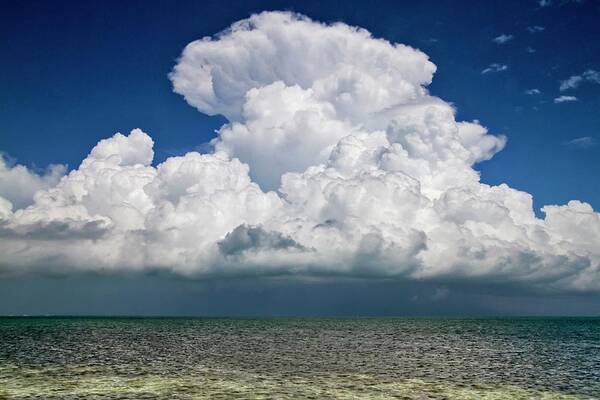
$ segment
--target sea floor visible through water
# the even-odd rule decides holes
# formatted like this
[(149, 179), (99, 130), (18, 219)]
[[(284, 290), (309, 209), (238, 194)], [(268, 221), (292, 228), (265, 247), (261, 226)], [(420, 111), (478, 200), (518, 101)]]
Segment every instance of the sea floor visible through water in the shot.
[(13, 318), (0, 318), (0, 399), (338, 399), (587, 399), (600, 399), (600, 318), (131, 318), (67, 317)]

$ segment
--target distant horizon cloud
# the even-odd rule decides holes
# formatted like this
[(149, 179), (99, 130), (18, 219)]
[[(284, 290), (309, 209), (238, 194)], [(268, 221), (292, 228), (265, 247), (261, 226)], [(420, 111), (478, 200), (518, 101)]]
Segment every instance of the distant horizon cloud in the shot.
[[(215, 36), (192, 41), (185, 48), (169, 76), (175, 92), (203, 114), (224, 116), (227, 120), (204, 153), (191, 151), (154, 164), (154, 141), (148, 133), (136, 128), (126, 135), (119, 133), (98, 142), (75, 170), (54, 167), (40, 173), (3, 160), (0, 164), (0, 274), (54, 274), (162, 271), (196, 279), (295, 276), (315, 278), (392, 279), (420, 282), (456, 282), (472, 285), (494, 284), (559, 293), (600, 291), (600, 216), (588, 203), (577, 200), (542, 207), (543, 219), (535, 215), (532, 195), (509, 186), (484, 184), (475, 164), (491, 159), (508, 144), (505, 135), (491, 133), (478, 120), (456, 121), (456, 107), (428, 92), (437, 67), (425, 53), (409, 46), (374, 37), (367, 30), (342, 23), (326, 24), (292, 12), (263, 12), (237, 22)], [(480, 74), (505, 71), (509, 66), (493, 63)], [(444, 285), (432, 297), (441, 301), (450, 293)], [(554, 102), (573, 101), (572, 96), (560, 96)]]

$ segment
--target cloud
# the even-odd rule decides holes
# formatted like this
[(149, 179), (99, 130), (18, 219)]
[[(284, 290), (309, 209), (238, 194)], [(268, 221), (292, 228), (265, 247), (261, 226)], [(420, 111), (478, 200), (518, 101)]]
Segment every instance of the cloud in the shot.
[(578, 87), (581, 83), (583, 81), (583, 77), (578, 75), (574, 75), (563, 81), (561, 81), (560, 86), (560, 91), (564, 91), (570, 89), (574, 89)]
[(558, 97), (557, 96), (554, 100), (554, 103), (572, 102), (578, 100), (577, 97), (573, 96), (566, 96), (562, 95)]
[(580, 75), (574, 75), (565, 80), (561, 81), (559, 89), (562, 91), (578, 88), (582, 83), (587, 82), (595, 83), (600, 84), (600, 72), (592, 69), (588, 69)]
[(504, 71), (508, 69), (508, 66), (506, 65), (495, 63), (491, 63), (488, 67), (481, 71), (481, 74), (484, 74), (496, 72), (500, 72)]
[(541, 91), (538, 89), (537, 88), (533, 88), (525, 91), (525, 94), (530, 95), (537, 95), (541, 94)]
[(532, 54), (536, 52), (536, 50), (529, 46), (526, 49), (527, 53)]
[(67, 169), (64, 165), (51, 165), (40, 175), (24, 166), (12, 163), (9, 160), (4, 154), (0, 153), (0, 197), (11, 203), (11, 207), (19, 208), (23, 208), (31, 204), (34, 196), (37, 191), (47, 189), (56, 185)]
[(589, 136), (585, 136), (583, 137), (579, 137), (566, 142), (565, 145), (576, 148), (588, 148), (596, 146), (599, 142), (594, 138)]
[[(252, 165), (251, 174), (265, 189), (276, 189), (284, 172), (300, 172), (309, 166), (325, 161), (334, 145), (344, 136), (360, 130), (366, 116), (402, 104), (413, 102), (426, 95), (425, 85), (429, 84), (436, 69), (425, 54), (407, 46), (372, 38), (369, 32), (342, 24), (328, 25), (318, 24), (302, 16), (284, 13), (258, 14), (236, 24), (214, 40), (203, 39), (188, 44), (171, 76), (175, 91), (183, 95), (189, 103), (207, 114), (223, 114), (232, 122), (222, 127), (213, 143), (216, 148)], [(298, 62), (293, 57), (302, 53), (304, 61)]]
[(526, 28), (529, 33), (533, 33), (532, 34), (541, 32), (545, 30), (545, 27), (537, 25), (532, 25), (534, 26), (529, 26)]
[(514, 36), (511, 34), (502, 34), (491, 40), (497, 44), (504, 44), (514, 39)]
[[(564, 6), (570, 4), (581, 4), (585, 1), (583, 0), (561, 0), (558, 2), (559, 6)], [(538, 3), (540, 7), (544, 8), (552, 5), (556, 3), (552, 0), (539, 0)]]
[[(224, 115), (229, 121), (218, 132), (210, 153), (189, 152), (153, 166), (153, 140), (138, 128), (127, 135), (117, 134), (98, 143), (80, 165), (54, 184), (35, 193), (28, 207), (15, 207), (6, 199), (0, 198), (0, 268), (3, 272), (58, 270), (131, 271), (162, 270), (193, 277), (290, 275), (319, 277), (382, 278), (439, 282), (444, 281), (517, 285), (539, 290), (581, 291), (600, 290), (600, 216), (588, 204), (578, 201), (544, 207), (545, 218), (536, 218), (531, 195), (505, 185), (493, 186), (482, 183), (474, 164), (488, 160), (506, 146), (505, 136), (491, 134), (479, 121), (457, 121), (454, 107), (426, 90), (437, 68), (424, 53), (410, 47), (374, 38), (367, 31), (340, 23), (326, 25), (293, 13), (265, 12), (236, 23), (218, 35), (189, 43), (170, 76), (175, 90), (203, 113)], [(508, 68), (495, 63), (489, 67), (498, 72)]]
[(306, 249), (291, 238), (285, 236), (279, 232), (265, 231), (261, 226), (255, 227), (244, 225), (240, 225), (231, 232), (226, 235), (224, 239), (218, 242), (219, 249), (225, 255), (240, 255), (247, 251), (265, 251), (288, 250), (293, 249), (301, 251)]

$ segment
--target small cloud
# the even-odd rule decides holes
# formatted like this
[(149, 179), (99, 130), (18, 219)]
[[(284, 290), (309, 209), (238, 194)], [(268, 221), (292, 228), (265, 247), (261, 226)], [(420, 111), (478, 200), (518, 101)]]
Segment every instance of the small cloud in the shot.
[(600, 72), (592, 69), (588, 69), (580, 75), (574, 75), (565, 80), (561, 81), (559, 89), (563, 91), (571, 89), (575, 89), (580, 86), (584, 82), (589, 82), (596, 83), (600, 84)]
[(587, 136), (582, 137), (576, 138), (564, 143), (567, 146), (577, 148), (588, 148), (596, 146), (598, 142), (595, 138)]
[(537, 25), (533, 25), (535, 26), (529, 26), (527, 27), (527, 31), (532, 34), (541, 32), (545, 30), (545, 27)]
[[(570, 4), (581, 4), (585, 1), (583, 0), (560, 0), (557, 2), (560, 7)], [(539, 0), (538, 3), (540, 7), (547, 7), (552, 5), (555, 3), (554, 0)]]
[(508, 69), (508, 66), (503, 64), (493, 63), (488, 66), (488, 67), (481, 71), (481, 74), (485, 74), (493, 72), (499, 72), (504, 71)]
[(503, 34), (493, 39), (492, 41), (498, 44), (504, 44), (514, 39), (514, 36), (510, 34)]
[(565, 80), (561, 81), (559, 89), (561, 90), (559, 91), (564, 91), (570, 89), (574, 89), (578, 87), (581, 83), (583, 81), (583, 77), (578, 75), (574, 75)]
[(537, 95), (541, 94), (541, 91), (539, 89), (535, 88), (534, 89), (530, 89), (525, 91), (524, 93), (528, 95)]
[(578, 100), (577, 97), (573, 96), (560, 96), (554, 99), (554, 103), (572, 102)]
[(531, 54), (536, 52), (536, 50), (529, 46), (526, 49), (527, 52)]
[(584, 79), (591, 82), (598, 83), (600, 84), (600, 73), (597, 71), (591, 69), (587, 69), (583, 74)]

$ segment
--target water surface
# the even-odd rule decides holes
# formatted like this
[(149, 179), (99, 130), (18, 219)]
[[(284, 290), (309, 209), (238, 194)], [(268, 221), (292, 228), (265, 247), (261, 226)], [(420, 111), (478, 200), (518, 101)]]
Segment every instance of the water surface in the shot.
[(128, 318), (74, 318), (0, 318), (0, 399), (118, 399), (296, 398), (511, 399), (600, 399), (600, 319), (590, 318)]

